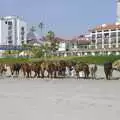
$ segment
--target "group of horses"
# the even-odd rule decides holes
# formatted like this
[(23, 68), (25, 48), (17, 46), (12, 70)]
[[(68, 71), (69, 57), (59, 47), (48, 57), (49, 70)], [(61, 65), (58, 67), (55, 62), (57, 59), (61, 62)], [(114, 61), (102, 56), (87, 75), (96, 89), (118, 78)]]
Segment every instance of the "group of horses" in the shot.
[[(18, 63), (4, 64), (0, 64), (0, 73), (1, 75), (5, 74), (8, 70), (9, 68), (10, 72), (10, 76), (15, 76), (13, 75), (19, 76), (20, 73), (22, 73), (23, 77), (28, 78), (32, 78), (30, 77), (36, 78), (34, 77), (41, 78), (46, 78), (44, 77), (53, 78), (64, 78), (68, 76), (76, 76), (77, 79), (81, 78), (80, 74), (82, 71), (83, 75), (83, 78), (87, 79), (91, 77), (92, 79), (96, 79), (96, 75), (97, 69), (98, 69), (96, 64), (89, 65), (86, 63), (81, 63), (83, 62), (78, 63), (61, 60), (59, 61), (48, 61), (42, 60), (44, 61), (41, 61), (33, 63)], [(112, 63), (110, 62), (106, 62), (104, 65), (104, 70), (106, 77), (106, 79), (110, 79), (112, 72), (113, 68), (112, 67)], [(46, 72), (46, 76), (45, 74)]]

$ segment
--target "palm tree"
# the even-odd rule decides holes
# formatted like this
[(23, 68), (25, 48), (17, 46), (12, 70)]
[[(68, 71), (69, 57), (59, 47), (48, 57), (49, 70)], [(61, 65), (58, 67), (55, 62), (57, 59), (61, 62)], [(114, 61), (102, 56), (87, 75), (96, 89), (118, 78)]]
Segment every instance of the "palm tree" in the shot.
[(38, 26), (41, 32), (41, 36), (43, 31), (44, 26), (43, 22), (40, 22)]
[(49, 32), (48, 30), (47, 36), (48, 40), (52, 42), (53, 40), (54, 42), (55, 37), (55, 33), (54, 32), (50, 30)]
[(49, 32), (48, 30), (47, 39), (49, 41), (50, 45), (50, 49), (52, 53), (56, 52), (56, 51), (58, 47), (58, 43), (55, 37), (55, 33), (54, 32), (50, 30)]
[(42, 33), (42, 31), (44, 26), (43, 22), (40, 22), (38, 26), (40, 29)]

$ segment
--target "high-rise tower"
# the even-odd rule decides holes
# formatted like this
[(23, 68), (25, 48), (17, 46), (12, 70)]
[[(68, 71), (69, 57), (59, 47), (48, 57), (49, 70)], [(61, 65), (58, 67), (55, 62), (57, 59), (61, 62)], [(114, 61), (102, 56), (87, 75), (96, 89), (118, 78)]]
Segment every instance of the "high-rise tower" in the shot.
[(120, 0), (117, 0), (117, 21), (115, 22), (120, 22)]

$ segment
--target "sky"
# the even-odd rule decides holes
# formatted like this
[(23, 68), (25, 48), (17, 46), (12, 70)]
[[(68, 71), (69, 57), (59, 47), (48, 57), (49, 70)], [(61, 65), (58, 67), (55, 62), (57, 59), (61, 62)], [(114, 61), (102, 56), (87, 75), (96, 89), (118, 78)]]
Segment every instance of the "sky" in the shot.
[[(30, 28), (33, 25), (38, 26), (39, 23), (42, 22), (44, 23), (44, 30), (43, 28), (44, 33), (50, 30), (54, 31), (57, 36), (64, 37), (68, 37), (77, 36), (84, 33), (88, 32), (88, 29), (91, 28), (96, 27), (94, 26), (106, 23), (114, 23), (116, 20), (116, 5), (115, 1), (117, 0), (0, 0), (0, 15), (3, 16), (8, 16), (12, 15), (23, 16), (24, 19), (28, 24)], [(40, 33), (39, 29), (38, 32)]]

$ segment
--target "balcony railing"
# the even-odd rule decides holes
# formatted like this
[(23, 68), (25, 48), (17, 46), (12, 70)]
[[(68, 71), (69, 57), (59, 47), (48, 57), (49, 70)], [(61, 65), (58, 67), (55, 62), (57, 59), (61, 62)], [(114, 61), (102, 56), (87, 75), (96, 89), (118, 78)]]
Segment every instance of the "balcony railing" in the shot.
[[(79, 48), (71, 49), (67, 51), (62, 51), (64, 52), (68, 52), (66, 53), (73, 52), (94, 52), (107, 51), (112, 51), (117, 52), (115, 51), (120, 51), (120, 45), (119, 43), (117, 48), (116, 45), (117, 44), (103, 44), (105, 45), (99, 44), (101, 45), (88, 45), (88, 47), (87, 48), (81, 47), (83, 48)], [(80, 46), (85, 46), (83, 45), (82, 45)], [(59, 51), (58, 50), (58, 52), (59, 52)]]

